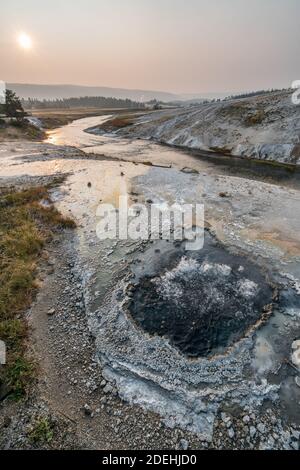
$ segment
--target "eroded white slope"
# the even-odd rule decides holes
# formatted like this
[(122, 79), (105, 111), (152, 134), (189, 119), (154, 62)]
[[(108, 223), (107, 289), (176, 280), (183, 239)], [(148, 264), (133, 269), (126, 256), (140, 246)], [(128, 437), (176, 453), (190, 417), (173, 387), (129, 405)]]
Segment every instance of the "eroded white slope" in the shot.
[(293, 105), (290, 92), (275, 92), (266, 95), (239, 100), (205, 104), (182, 109), (160, 111), (139, 119), (135, 125), (124, 129), (120, 132), (144, 138), (152, 138), (164, 143), (195, 149), (211, 150), (242, 157), (276, 161), (282, 163), (300, 164), (300, 106)]

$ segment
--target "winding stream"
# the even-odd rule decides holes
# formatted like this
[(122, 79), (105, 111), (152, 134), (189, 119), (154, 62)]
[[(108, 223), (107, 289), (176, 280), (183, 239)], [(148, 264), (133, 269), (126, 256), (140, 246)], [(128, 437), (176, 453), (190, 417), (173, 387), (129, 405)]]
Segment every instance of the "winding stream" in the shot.
[(70, 124), (49, 132), (46, 142), (57, 145), (75, 146), (87, 153), (102, 154), (109, 158), (144, 163), (150, 162), (154, 165), (163, 165), (178, 168), (189, 168), (199, 171), (213, 172), (219, 174), (236, 176), (278, 184), (299, 189), (300, 185), (300, 169), (295, 166), (278, 164), (267, 162), (250, 160), (202, 151), (185, 150), (158, 144), (152, 141), (132, 139), (127, 139), (117, 134), (100, 134), (90, 133), (84, 131), (100, 126), (112, 116), (107, 116), (86, 118), (74, 121)]

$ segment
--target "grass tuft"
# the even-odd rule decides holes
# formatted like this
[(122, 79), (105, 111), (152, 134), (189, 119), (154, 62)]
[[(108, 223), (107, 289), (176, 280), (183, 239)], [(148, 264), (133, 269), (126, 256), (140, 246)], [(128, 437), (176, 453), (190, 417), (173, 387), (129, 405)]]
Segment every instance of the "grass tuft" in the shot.
[(32, 443), (37, 443), (41, 444), (46, 443), (50, 443), (54, 437), (53, 424), (47, 417), (41, 417), (37, 419), (36, 419), (29, 433), (29, 439), (30, 439)]

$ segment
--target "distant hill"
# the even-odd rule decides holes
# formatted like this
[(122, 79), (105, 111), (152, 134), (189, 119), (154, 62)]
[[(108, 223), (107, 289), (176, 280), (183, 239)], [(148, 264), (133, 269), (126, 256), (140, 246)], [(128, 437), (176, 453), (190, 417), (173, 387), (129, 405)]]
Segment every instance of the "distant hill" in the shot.
[(24, 99), (32, 98), (41, 100), (44, 99), (52, 99), (77, 98), (85, 96), (95, 96), (119, 98), (124, 99), (128, 98), (134, 101), (145, 102), (154, 99), (161, 101), (172, 101), (179, 98), (174, 94), (165, 92), (144, 90), (136, 90), (102, 87), (95, 87), (71, 85), (49, 85), (27, 84), (7, 83), (6, 86), (16, 92), (18, 96)]
[(220, 98), (224, 98), (232, 93), (202, 93), (178, 94), (160, 91), (143, 90), (103, 87), (97, 87), (73, 85), (49, 85), (29, 84), (7, 83), (6, 86), (16, 92), (19, 97), (26, 99), (31, 98), (41, 100), (45, 99), (47, 100), (86, 97), (94, 97), (98, 96), (110, 98), (127, 99), (140, 102), (146, 102), (154, 99), (165, 102), (173, 102), (180, 101), (188, 103), (199, 102), (207, 99)]

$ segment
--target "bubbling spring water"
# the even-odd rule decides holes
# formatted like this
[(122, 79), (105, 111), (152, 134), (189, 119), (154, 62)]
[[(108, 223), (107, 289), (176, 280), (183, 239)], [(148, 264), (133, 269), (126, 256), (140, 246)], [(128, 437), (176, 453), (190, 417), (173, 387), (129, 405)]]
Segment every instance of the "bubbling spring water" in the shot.
[(231, 346), (246, 335), (247, 331), (259, 321), (272, 302), (273, 292), (265, 277), (258, 267), (242, 257), (233, 255), (220, 246), (214, 246), (192, 255), (182, 255), (157, 275), (153, 277), (145, 276), (140, 278), (134, 290), (129, 305), (129, 312), (136, 323), (151, 335), (158, 335), (166, 338), (182, 353), (190, 357), (200, 357), (223, 353)]

